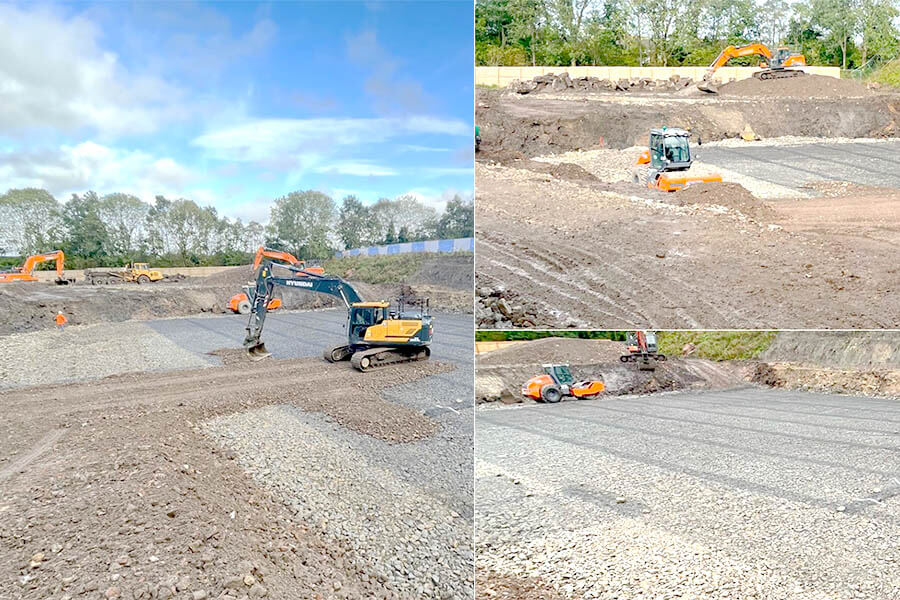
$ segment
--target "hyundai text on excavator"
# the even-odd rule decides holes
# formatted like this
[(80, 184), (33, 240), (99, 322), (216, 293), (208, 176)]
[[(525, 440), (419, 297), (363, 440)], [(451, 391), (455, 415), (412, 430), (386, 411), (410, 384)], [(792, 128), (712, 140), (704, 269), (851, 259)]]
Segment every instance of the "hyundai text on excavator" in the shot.
[(640, 370), (651, 370), (655, 369), (655, 364), (650, 361), (657, 361), (662, 362), (667, 360), (666, 356), (658, 352), (658, 346), (657, 337), (654, 332), (638, 331), (626, 334), (626, 349), (628, 353), (619, 357), (622, 363), (634, 362), (638, 364)]
[[(245, 291), (251, 299), (252, 305), (244, 346), (252, 359), (258, 360), (270, 355), (261, 339), (267, 308), (275, 286), (285, 286), (330, 295), (342, 300), (347, 308), (347, 343), (325, 350), (322, 356), (331, 363), (350, 359), (353, 368), (364, 371), (391, 364), (428, 359), (433, 332), (432, 316), (428, 312), (428, 300), (409, 305), (416, 311), (407, 311), (403, 300), (393, 311), (390, 302), (364, 302), (352, 285), (339, 277), (326, 275), (286, 265), (278, 265), (267, 260), (260, 270), (254, 287), (248, 286)], [(287, 272), (284, 276), (272, 274), (273, 266)]]
[(530, 398), (548, 403), (558, 403), (563, 397), (590, 398), (595, 397), (604, 391), (605, 387), (603, 381), (589, 380), (576, 382), (570, 370), (569, 365), (561, 364), (557, 365), (551, 364), (542, 365), (545, 373), (534, 377), (523, 384), (521, 391), (522, 395)]
[(712, 77), (718, 69), (734, 58), (757, 55), (762, 57), (767, 61), (760, 64), (763, 70), (753, 73), (753, 77), (762, 80), (779, 79), (802, 76), (806, 74), (803, 70), (789, 68), (799, 66), (806, 66), (805, 58), (802, 54), (792, 53), (788, 47), (778, 47), (774, 53), (762, 43), (754, 43), (741, 47), (729, 46), (724, 49), (712, 63), (701, 81), (696, 85), (700, 90), (710, 93), (717, 93), (718, 90), (712, 81)]
[(682, 173), (690, 169), (693, 161), (689, 141), (690, 133), (684, 129), (664, 127), (660, 129), (651, 129), (649, 136), (649, 149), (641, 154), (637, 162), (638, 168), (633, 175), (634, 183), (643, 184), (650, 188), (668, 192), (677, 191), (693, 184), (707, 182), (722, 182), (721, 175), (715, 174), (698, 176), (672, 175), (672, 173)]
[[(305, 261), (298, 259), (290, 253), (260, 246), (257, 251), (252, 267), (253, 273), (256, 273), (263, 259), (267, 258), (281, 260), (291, 265), (309, 272), (320, 274), (324, 273), (323, 267), (306, 267)], [(249, 314), (252, 307), (248, 296), (245, 292), (241, 292), (234, 295), (229, 299), (228, 306), (234, 313), (245, 314)], [(278, 298), (272, 298), (267, 306), (268, 310), (274, 310), (282, 306), (282, 300)]]
[(60, 285), (65, 285), (70, 283), (75, 280), (63, 278), (65, 257), (63, 251), (58, 250), (47, 253), (34, 255), (27, 257), (22, 267), (15, 267), (11, 270), (5, 271), (0, 271), (0, 283), (21, 282), (35, 282), (40, 280), (33, 274), (37, 265), (44, 262), (52, 261), (56, 261), (56, 269), (57, 277), (55, 282)]

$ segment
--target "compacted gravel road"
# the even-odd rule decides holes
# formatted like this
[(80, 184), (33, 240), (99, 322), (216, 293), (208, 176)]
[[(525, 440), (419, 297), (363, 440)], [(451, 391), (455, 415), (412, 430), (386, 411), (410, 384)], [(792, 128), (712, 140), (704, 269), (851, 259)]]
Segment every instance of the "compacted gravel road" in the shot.
[(891, 600), (900, 594), (900, 401), (747, 387), (725, 391), (681, 393), (563, 403), (559, 405), (480, 409), (476, 416), (476, 532), (478, 597), (663, 598), (759, 598)]

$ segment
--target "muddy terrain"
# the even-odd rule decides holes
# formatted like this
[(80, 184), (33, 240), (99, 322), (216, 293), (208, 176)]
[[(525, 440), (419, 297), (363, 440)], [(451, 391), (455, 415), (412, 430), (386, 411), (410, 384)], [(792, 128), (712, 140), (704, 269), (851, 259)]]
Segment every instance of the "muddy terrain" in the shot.
[[(189, 277), (177, 282), (159, 282), (141, 285), (123, 284), (94, 286), (82, 281), (70, 286), (62, 286), (41, 282), (0, 284), (0, 336), (7, 334), (52, 329), (57, 311), (62, 311), (73, 325), (154, 319), (203, 314), (230, 314), (228, 303), (230, 298), (241, 291), (255, 276), (249, 264), (204, 277)], [(348, 279), (365, 299), (428, 298), (433, 308), (466, 313), (472, 310), (471, 289), (473, 257), (469, 256), (435, 256), (425, 260), (410, 280), (374, 284), (356, 280), (352, 275)], [(283, 300), (285, 310), (338, 307), (339, 301), (329, 296), (284, 288), (277, 288), (275, 295)]]
[[(504, 90), (478, 90), (478, 118), (483, 141), (476, 166), (477, 210), (476, 318), (480, 328), (531, 327), (876, 328), (900, 326), (900, 306), (893, 293), (900, 283), (894, 256), (900, 237), (900, 182), (892, 174), (896, 142), (883, 140), (896, 135), (897, 95), (874, 92), (851, 82), (824, 82), (811, 76), (802, 79), (821, 91), (822, 97), (797, 98), (797, 81), (761, 97), (760, 86), (770, 82), (737, 82), (722, 87), (719, 95), (633, 94), (571, 91), (522, 95)], [(632, 183), (635, 163), (651, 128), (665, 125), (690, 128), (694, 155), (700, 157), (688, 174), (719, 173), (725, 181), (667, 194)], [(761, 141), (745, 142), (739, 138), (748, 126)]]

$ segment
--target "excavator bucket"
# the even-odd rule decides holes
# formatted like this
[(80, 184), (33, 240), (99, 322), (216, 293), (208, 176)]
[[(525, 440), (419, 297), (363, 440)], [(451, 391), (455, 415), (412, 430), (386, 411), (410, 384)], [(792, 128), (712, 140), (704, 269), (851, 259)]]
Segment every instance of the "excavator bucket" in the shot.
[(697, 84), (697, 88), (702, 91), (707, 93), (714, 94), (718, 94), (718, 88), (713, 82), (709, 81), (702, 81)]
[(247, 352), (250, 359), (254, 361), (258, 361), (266, 358), (272, 355), (268, 352), (263, 342), (260, 342), (252, 346), (247, 346)]

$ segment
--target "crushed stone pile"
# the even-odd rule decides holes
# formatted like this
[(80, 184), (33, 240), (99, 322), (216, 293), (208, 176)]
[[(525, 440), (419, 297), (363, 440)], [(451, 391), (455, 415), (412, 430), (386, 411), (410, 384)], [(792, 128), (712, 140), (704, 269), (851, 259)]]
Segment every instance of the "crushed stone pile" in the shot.
[(718, 91), (719, 95), (738, 97), (787, 97), (810, 98), (842, 98), (871, 96), (875, 93), (863, 85), (854, 81), (819, 75), (808, 74), (800, 77), (762, 81), (752, 77), (722, 85)]
[(672, 92), (686, 88), (693, 83), (692, 79), (674, 75), (665, 80), (656, 80), (648, 78), (637, 78), (613, 80), (593, 77), (583, 77), (571, 78), (567, 71), (559, 74), (550, 73), (545, 75), (538, 76), (530, 80), (512, 82), (508, 88), (512, 92), (523, 95), (536, 92), (549, 91), (557, 92), (569, 90), (584, 91), (606, 91), (623, 92), (646, 91), (661, 91)]
[(504, 347), (478, 357), (478, 366), (485, 365), (535, 364), (569, 362), (574, 363), (617, 362), (625, 350), (624, 343), (599, 339), (595, 340), (558, 337), (548, 337)]

